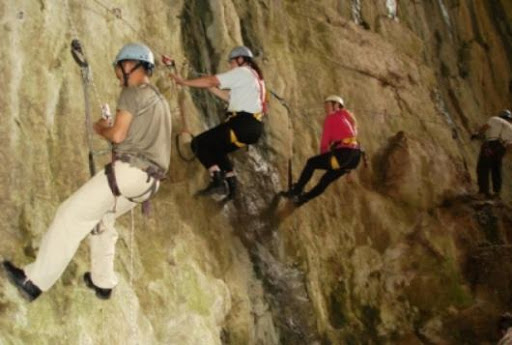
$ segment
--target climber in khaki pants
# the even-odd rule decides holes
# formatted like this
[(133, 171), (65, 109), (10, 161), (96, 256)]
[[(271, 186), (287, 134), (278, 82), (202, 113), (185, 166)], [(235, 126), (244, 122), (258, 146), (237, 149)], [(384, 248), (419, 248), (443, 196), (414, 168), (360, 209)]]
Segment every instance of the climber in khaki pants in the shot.
[(110, 298), (112, 289), (117, 285), (117, 278), (114, 271), (115, 244), (118, 236), (114, 226), (115, 219), (133, 208), (139, 203), (151, 197), (158, 189), (159, 181), (167, 171), (170, 163), (171, 139), (171, 119), (168, 104), (156, 88), (148, 83), (154, 67), (154, 58), (150, 49), (141, 44), (127, 44), (119, 51), (114, 62), (116, 76), (120, 81), (122, 89), (117, 106), (116, 118), (112, 126), (102, 118), (94, 124), (94, 130), (99, 135), (113, 143), (113, 162), (92, 178), (60, 205), (53, 221), (43, 237), (36, 260), (22, 269), (15, 266), (9, 261), (4, 261), (3, 265), (10, 280), (29, 301), (36, 299), (43, 291), (47, 291), (59, 278), (74, 255), (81, 241), (99, 224), (98, 231), (90, 237), (91, 272), (85, 273), (84, 278), (86, 285), (95, 291), (97, 296), (104, 299)]

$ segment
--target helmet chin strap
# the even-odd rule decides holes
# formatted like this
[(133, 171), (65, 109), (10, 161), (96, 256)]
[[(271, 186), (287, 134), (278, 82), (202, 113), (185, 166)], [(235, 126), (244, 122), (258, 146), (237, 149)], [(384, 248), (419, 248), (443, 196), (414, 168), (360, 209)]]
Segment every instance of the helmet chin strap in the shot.
[(121, 62), (120, 65), (123, 76), (123, 84), (126, 88), (128, 85), (129, 76), (137, 69), (142, 66), (142, 63), (138, 62), (130, 71), (125, 71), (124, 67)]

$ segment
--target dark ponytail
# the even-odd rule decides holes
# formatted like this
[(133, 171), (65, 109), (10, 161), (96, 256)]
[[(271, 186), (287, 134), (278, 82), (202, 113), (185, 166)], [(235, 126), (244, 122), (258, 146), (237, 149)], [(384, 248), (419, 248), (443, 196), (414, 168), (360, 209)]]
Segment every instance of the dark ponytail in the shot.
[(244, 61), (245, 62), (253, 69), (256, 71), (260, 79), (262, 80), (264, 79), (263, 74), (260, 68), (257, 64), (252, 58), (248, 57), (242, 57)]

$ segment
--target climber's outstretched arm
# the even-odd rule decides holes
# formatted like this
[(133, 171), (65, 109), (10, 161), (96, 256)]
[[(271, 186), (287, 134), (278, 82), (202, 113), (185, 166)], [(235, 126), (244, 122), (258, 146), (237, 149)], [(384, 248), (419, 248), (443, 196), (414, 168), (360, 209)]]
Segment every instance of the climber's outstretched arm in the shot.
[(220, 89), (217, 87), (212, 87), (207, 89), (216, 96), (223, 100), (227, 102), (229, 102), (230, 95), (230, 91), (228, 90), (224, 90)]

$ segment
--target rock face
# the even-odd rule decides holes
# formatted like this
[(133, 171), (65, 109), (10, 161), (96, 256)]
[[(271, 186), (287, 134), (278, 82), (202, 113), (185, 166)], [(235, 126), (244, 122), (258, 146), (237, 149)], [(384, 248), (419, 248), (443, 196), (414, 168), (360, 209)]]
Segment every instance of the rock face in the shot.
[[(367, 344), (495, 344), (495, 320), (511, 304), (512, 178), (510, 158), (505, 158), (502, 201), (480, 202), (467, 196), (475, 191), (475, 167), (479, 146), (468, 137), (489, 116), (512, 105), (512, 4), (507, 0), (471, 1), (441, 0), (430, 1), (230, 0), (123, 1), (75, 0), (5, 0), (0, 3), (0, 70), (4, 80), (0, 88), (0, 167), (2, 198), (0, 255), (22, 265), (34, 259), (41, 238), (60, 203), (88, 179), (86, 134), (80, 73), (68, 50), (72, 38), (80, 38), (92, 68), (91, 107), (96, 118), (101, 102), (114, 106), (119, 91), (110, 62), (124, 42), (143, 41), (158, 55), (166, 53), (175, 57), (181, 74), (190, 77), (227, 70), (226, 57), (232, 47), (243, 43), (255, 51), (269, 90), (285, 98), (290, 111), (271, 96), (265, 134), (260, 143), (233, 155), (243, 191), (234, 202), (224, 205), (191, 197), (207, 177), (197, 161), (188, 164), (180, 159), (174, 146), (170, 175), (157, 194), (149, 219), (135, 211), (133, 232), (129, 215), (120, 220), (116, 267), (121, 281), (109, 302), (98, 300), (80, 280), (88, 265), (88, 246), (84, 243), (58, 283), (36, 301), (28, 305), (2, 275), (0, 279), (0, 344), (178, 344), (182, 345)], [(295, 179), (307, 158), (317, 153), (325, 95), (340, 94), (358, 119), (360, 138), (369, 156), (368, 164), (332, 185), (323, 195), (296, 210), (273, 196), (287, 186), (287, 163), (291, 161)], [(171, 104), (175, 134), (185, 129), (181, 114), (194, 134), (221, 121), (222, 103), (204, 91), (177, 88), (169, 81), (166, 68), (158, 64), (153, 80)], [(107, 148), (104, 141), (93, 139), (96, 150)], [(106, 154), (96, 160), (101, 165), (109, 159)]]

